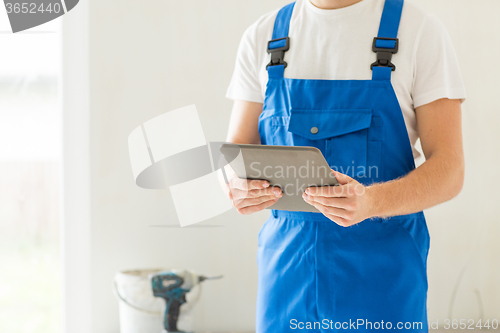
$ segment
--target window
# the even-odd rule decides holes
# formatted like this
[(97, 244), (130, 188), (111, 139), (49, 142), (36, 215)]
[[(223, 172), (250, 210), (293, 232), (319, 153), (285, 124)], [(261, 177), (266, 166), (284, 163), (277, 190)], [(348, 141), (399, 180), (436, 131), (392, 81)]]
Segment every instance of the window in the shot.
[(60, 20), (56, 20), (23, 32), (12, 34), (5, 10), (0, 13), (0, 113), (0, 332), (11, 333), (31, 332), (56, 333), (61, 332), (61, 269), (59, 249), (59, 223), (60, 201), (59, 196), (60, 176), (61, 124), (59, 87), (60, 79)]

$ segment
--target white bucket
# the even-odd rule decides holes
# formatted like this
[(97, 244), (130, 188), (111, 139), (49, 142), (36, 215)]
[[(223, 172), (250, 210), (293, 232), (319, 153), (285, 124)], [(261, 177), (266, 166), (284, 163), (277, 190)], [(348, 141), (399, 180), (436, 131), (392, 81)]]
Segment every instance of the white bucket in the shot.
[[(123, 271), (116, 274), (114, 284), (114, 291), (119, 303), (120, 325), (120, 333), (159, 333), (164, 332), (163, 327), (163, 319), (165, 308), (165, 301), (161, 298), (157, 298), (153, 296), (151, 282), (148, 276), (154, 273), (171, 270), (165, 269), (151, 269), (149, 270), (135, 270)], [(187, 297), (187, 303), (181, 306), (178, 324), (178, 329), (187, 331), (191, 330), (192, 320), (190, 310), (198, 298), (191, 300), (189, 299), (193, 297)], [(198, 295), (201, 290), (196, 290)], [(188, 295), (193, 293), (191, 291)]]

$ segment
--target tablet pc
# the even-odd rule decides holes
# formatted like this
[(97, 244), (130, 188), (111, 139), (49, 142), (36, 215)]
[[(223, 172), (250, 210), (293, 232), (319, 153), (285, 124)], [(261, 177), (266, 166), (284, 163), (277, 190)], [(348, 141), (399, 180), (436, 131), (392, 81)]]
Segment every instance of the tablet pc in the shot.
[(308, 186), (332, 186), (339, 185), (327, 162), (319, 149), (313, 147), (293, 146), (279, 146), (225, 143), (221, 145), (220, 151), (239, 178), (265, 180), (269, 181), (270, 185), (280, 187), (283, 193), (282, 197), (273, 205), (269, 209), (285, 210), (290, 211), (319, 212), (316, 208), (303, 200), (302, 194)]

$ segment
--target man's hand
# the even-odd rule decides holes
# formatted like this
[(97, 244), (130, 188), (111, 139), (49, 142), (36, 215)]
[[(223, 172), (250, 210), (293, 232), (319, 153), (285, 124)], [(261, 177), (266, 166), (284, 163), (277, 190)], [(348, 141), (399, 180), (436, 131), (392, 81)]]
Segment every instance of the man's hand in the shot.
[[(226, 168), (229, 184), (224, 184), (228, 197), (233, 201), (233, 206), (237, 209), (239, 213), (245, 215), (255, 213), (271, 206), (283, 195), (280, 189), (276, 187), (270, 187), (269, 182), (260, 180), (253, 180), (239, 179), (230, 168)], [(259, 117), (263, 109), (263, 104), (238, 100), (234, 104), (230, 122), (228, 135), (226, 141), (234, 143), (251, 144), (260, 144), (260, 137), (258, 127)]]
[(240, 214), (245, 215), (251, 214), (260, 211), (273, 205), (283, 195), (281, 191), (278, 187), (270, 187), (269, 181), (261, 180), (254, 180), (240, 179), (235, 174), (230, 177), (228, 185), (228, 196), (232, 201), (234, 206)]
[(370, 217), (372, 217), (370, 213), (370, 207), (369, 198), (366, 192), (366, 188), (361, 184), (347, 175), (332, 170), (341, 186), (308, 187), (303, 195), (303, 199), (308, 203), (312, 205), (331, 220), (341, 226), (346, 227), (356, 224)]

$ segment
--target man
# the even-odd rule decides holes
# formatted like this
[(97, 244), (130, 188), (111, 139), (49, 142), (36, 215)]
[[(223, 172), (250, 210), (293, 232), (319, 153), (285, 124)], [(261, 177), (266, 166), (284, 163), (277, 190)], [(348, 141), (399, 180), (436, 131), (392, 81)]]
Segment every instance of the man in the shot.
[[(310, 146), (320, 148), (342, 186), (310, 188), (303, 194), (303, 199), (322, 213), (309, 213), (274, 210), (260, 231), (258, 256), (259, 286), (257, 301), (257, 332), (285, 332), (303, 329), (312, 332), (351, 329), (370, 331), (378, 326), (387, 329), (404, 328), (427, 333), (426, 296), (427, 290), (426, 263), (429, 241), (423, 210), (453, 198), (463, 188), (464, 168), (461, 129), (461, 103), (466, 97), (456, 57), (447, 32), (438, 20), (410, 3), (399, 0), (300, 0), (263, 16), (246, 31), (241, 42), (232, 79), (226, 96), (235, 100), (227, 141), (237, 143)], [(265, 181), (248, 181), (232, 177), (229, 186), (229, 195), (240, 214), (250, 214), (272, 206), (283, 194)], [(421, 155), (415, 147), (419, 137), (426, 161), (416, 169), (414, 160)]]

